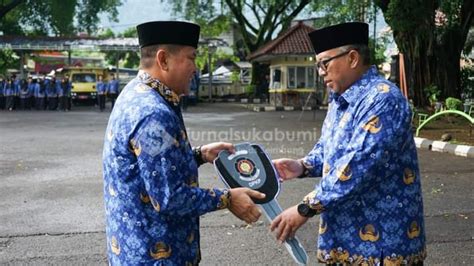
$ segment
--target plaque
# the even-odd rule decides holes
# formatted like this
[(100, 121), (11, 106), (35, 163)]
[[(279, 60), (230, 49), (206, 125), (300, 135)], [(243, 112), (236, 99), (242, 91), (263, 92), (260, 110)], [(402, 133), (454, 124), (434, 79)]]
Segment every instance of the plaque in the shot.
[[(280, 191), (280, 184), (278, 175), (271, 160), (262, 147), (256, 144), (246, 143), (241, 143), (234, 145), (236, 153), (232, 154), (225, 150), (221, 151), (214, 162), (215, 169), (221, 179), (228, 188), (246, 187), (263, 193), (267, 196), (263, 199), (252, 199), (255, 203), (260, 205), (264, 212), (267, 218), (270, 222), (280, 214), (282, 210), (276, 199)], [(308, 261), (307, 254), (297, 238), (286, 239), (285, 246), (297, 264), (305, 265)]]

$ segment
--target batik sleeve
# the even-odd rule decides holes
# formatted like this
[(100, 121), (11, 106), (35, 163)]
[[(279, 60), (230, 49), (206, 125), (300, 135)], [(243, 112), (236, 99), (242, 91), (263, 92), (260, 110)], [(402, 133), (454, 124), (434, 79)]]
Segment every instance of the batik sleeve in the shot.
[(324, 153), (323, 143), (321, 139), (315, 144), (315, 145), (311, 151), (302, 160), (302, 162), (305, 168), (305, 173), (303, 173), (303, 177), (320, 177), (322, 173), (323, 163), (323, 151)]
[(406, 104), (401, 103), (387, 97), (379, 97), (374, 99), (372, 103), (361, 109), (354, 122), (354, 129), (348, 145), (340, 152), (341, 156), (328, 166), (329, 172), (323, 178), (315, 190), (303, 199), (313, 207), (319, 213), (345, 201), (360, 195), (374, 186), (384, 178), (394, 174), (396, 166), (390, 164), (397, 160), (400, 152), (409, 142), (410, 118), (409, 109)]
[(176, 216), (198, 216), (211, 211), (228, 207), (229, 201), (228, 192), (225, 190), (213, 189), (203, 189), (196, 186), (198, 184), (191, 184), (185, 181), (190, 179), (193, 173), (190, 166), (191, 162), (185, 160), (178, 148), (179, 143), (177, 139), (180, 133), (178, 126), (178, 121), (170, 114), (163, 113), (158, 115), (151, 115), (145, 118), (138, 126), (130, 141), (130, 149), (135, 153), (138, 163), (140, 175), (144, 182), (146, 190), (155, 210), (165, 215)]

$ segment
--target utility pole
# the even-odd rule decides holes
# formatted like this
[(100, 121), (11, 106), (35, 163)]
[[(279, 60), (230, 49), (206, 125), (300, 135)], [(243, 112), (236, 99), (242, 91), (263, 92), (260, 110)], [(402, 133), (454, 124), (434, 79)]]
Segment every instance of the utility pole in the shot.
[(213, 44), (210, 41), (208, 44), (208, 75), (209, 79), (208, 84), (209, 88), (208, 93), (208, 98), (209, 102), (212, 102), (212, 81), (213, 77), (212, 72), (212, 53), (214, 53), (215, 52), (217, 47)]

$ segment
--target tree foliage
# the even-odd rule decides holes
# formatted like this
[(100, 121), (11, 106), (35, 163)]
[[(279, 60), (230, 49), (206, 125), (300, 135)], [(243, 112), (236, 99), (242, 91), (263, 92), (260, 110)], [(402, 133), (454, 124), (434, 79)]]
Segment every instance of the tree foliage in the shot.
[[(285, 30), (291, 25), (291, 21), (299, 14), (304, 11), (310, 2), (310, 0), (293, 1), (289, 0), (225, 0), (221, 1), (203, 0), (194, 0), (176, 1), (168, 0), (167, 2), (171, 5), (174, 13), (183, 18), (194, 21), (201, 25), (204, 37), (215, 37), (220, 33), (228, 29), (231, 24), (236, 25), (238, 32), (242, 39), (242, 47), (233, 47), (237, 50), (242, 49), (243, 57), (255, 51), (263, 45), (273, 39), (280, 31)], [(261, 68), (254, 64), (252, 76), (252, 83), (258, 83), (255, 81), (262, 77)], [(219, 18), (224, 21), (228, 21), (228, 24), (214, 23), (208, 23)]]
[(18, 66), (19, 64), (19, 57), (15, 55), (13, 51), (8, 49), (3, 49), (0, 53), (0, 78), (2, 75), (2, 73), (6, 73), (7, 69), (12, 69)]
[[(264, 44), (269, 41), (279, 32), (288, 28), (295, 17), (303, 11), (310, 1), (308, 0), (297, 1), (285, 0), (270, 0), (266, 1), (258, 0), (226, 0), (222, 1), (202, 0), (196, 0), (176, 1), (168, 0), (172, 7), (174, 12), (183, 18), (194, 21), (202, 26), (203, 30), (203, 37), (210, 33), (210, 37), (216, 36), (227, 29), (230, 24), (228, 18), (232, 18), (231, 22), (235, 22), (243, 39), (243, 44), (247, 54), (256, 50)], [(221, 21), (228, 21), (224, 24), (220, 23), (209, 24), (208, 21), (213, 21), (217, 18), (221, 18)]]
[(376, 10), (372, 0), (348, 0), (344, 1), (313, 1), (311, 5), (313, 10), (319, 14), (321, 14), (321, 18), (317, 22), (317, 26), (321, 27), (345, 22), (356, 21), (361, 22), (365, 22), (369, 23), (373, 21)]
[[(118, 62), (122, 61), (123, 67), (128, 68), (135, 68), (139, 66), (139, 62), (140, 60), (138, 52), (128, 51), (129, 52), (119, 51), (102, 51), (105, 55), (105, 59), (109, 65), (116, 66)], [(136, 30), (133, 26), (132, 28), (127, 29), (122, 33), (116, 36), (111, 29), (106, 29), (105, 31), (98, 35), (98, 37), (103, 38), (136, 38), (137, 34)]]
[(376, 0), (376, 4), (382, 9), (387, 23), (391, 26), (395, 40), (399, 49), (405, 56), (407, 71), (407, 82), (417, 105), (426, 105), (427, 101), (424, 88), (434, 85), (441, 90), (441, 97), (445, 98), (450, 96), (459, 98), (461, 93), (460, 84), (460, 58), (465, 45), (469, 30), (473, 27), (474, 11), (474, 1), (469, 0)]
[[(19, 21), (19, 17), (20, 19), (22, 11), (18, 8), (13, 9), (13, 8), (6, 12), (7, 11), (0, 12), (0, 26), (0, 31), (2, 31), (4, 35), (8, 35), (22, 33), (23, 31), (21, 27)], [(5, 9), (4, 5), (0, 5), (0, 10), (5, 10)], [(3, 12), (5, 14), (1, 15)]]
[(34, 0), (0, 0), (0, 30), (7, 34), (15, 34), (44, 35), (53, 34), (57, 36), (66, 36), (75, 34), (79, 32), (86, 32), (90, 34), (94, 33), (97, 29), (100, 13), (107, 13), (110, 19), (117, 22), (117, 7), (122, 4), (120, 0), (44, 0), (40, 1)]
[[(257, 0), (249, 1), (239, 1), (225, 0), (225, 2), (237, 23), (243, 38), (245, 46), (248, 52), (253, 52), (272, 39), (279, 31), (286, 30), (291, 25), (291, 21), (309, 4), (309, 0), (296, 1), (286, 0), (277, 0), (261, 1)], [(245, 12), (250, 12), (249, 15)]]
[[(62, 36), (68, 36), (75, 35), (80, 32), (86, 32), (92, 35), (97, 29), (98, 20), (101, 13), (107, 13), (110, 20), (117, 21), (117, 7), (121, 5), (121, 0), (20, 0), (0, 0), (0, 30), (5, 35), (18, 35), (41, 36), (51, 35)], [(13, 51), (2, 50), (0, 53), (0, 73), (5, 71), (8, 68), (14, 68), (18, 66), (19, 62), (18, 58)]]

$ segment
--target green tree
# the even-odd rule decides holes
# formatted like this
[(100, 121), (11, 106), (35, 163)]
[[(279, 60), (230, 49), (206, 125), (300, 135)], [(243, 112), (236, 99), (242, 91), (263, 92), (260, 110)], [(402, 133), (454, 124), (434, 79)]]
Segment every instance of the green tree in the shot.
[(14, 51), (7, 49), (0, 51), (0, 76), (5, 73), (7, 69), (13, 69), (18, 67), (19, 63), (19, 57), (12, 52)]
[[(90, 34), (94, 33), (97, 29), (97, 25), (99, 21), (99, 14), (104, 13), (109, 14), (109, 19), (113, 21), (117, 21), (117, 7), (121, 5), (121, 0), (44, 0), (40, 1), (36, 0), (0, 0), (0, 30), (7, 34), (19, 34), (26, 33), (30, 35), (47, 35), (51, 32), (57, 36), (66, 36), (75, 34), (84, 31)], [(14, 31), (8, 26), (15, 25)]]
[[(310, 0), (293, 1), (291, 0), (226, 0), (222, 1), (202, 0), (194, 0), (176, 1), (168, 0), (168, 2), (173, 8), (174, 13), (180, 15), (186, 19), (192, 20), (203, 26), (203, 32), (209, 31), (206, 29), (210, 25), (205, 21), (211, 21), (215, 18), (221, 15), (232, 19), (236, 26), (243, 40), (243, 49), (246, 55), (255, 51), (270, 40), (281, 31), (287, 29), (290, 25), (292, 20), (308, 6)], [(259, 65), (254, 63), (252, 70), (252, 83), (256, 84), (262, 74), (263, 70)], [(209, 32), (215, 35), (210, 37), (216, 37), (218, 30), (214, 31), (210, 30)]]
[[(19, 35), (42, 36), (53, 34), (57, 36), (65, 36), (76, 35), (78, 32), (85, 31), (90, 35), (96, 31), (99, 20), (99, 14), (104, 13), (109, 14), (109, 19), (113, 21), (117, 21), (117, 7), (122, 4), (120, 0), (14, 0), (0, 0), (0, 30), (5, 35)], [(8, 51), (2, 50), (0, 53), (0, 72), (5, 72), (6, 66), (11, 67), (13, 62), (18, 67), (19, 61), (14, 51)]]
[[(20, 27), (19, 19), (18, 19), (21, 15), (21, 10), (17, 8), (16, 9), (12, 9), (10, 10), (2, 16), (1, 14), (0, 17), (0, 31), (2, 31), (4, 35), (22, 34), (23, 30), (21, 26)], [(2, 5), (0, 5), (0, 9), (2, 9)]]
[(368, 23), (373, 22), (377, 9), (375, 7), (372, 0), (348, 0), (344, 1), (313, 1), (311, 5), (312, 5), (312, 9), (322, 15), (322, 17), (316, 21), (316, 27), (320, 27), (346, 22), (353, 21), (366, 22)]
[(405, 60), (408, 86), (413, 93), (415, 105), (427, 105), (427, 99), (423, 89), (432, 84), (436, 85), (441, 91), (441, 98), (452, 97), (460, 98), (461, 91), (460, 84), (460, 58), (465, 45), (468, 34), (473, 25), (474, 13), (474, 1), (470, 0), (376, 0), (376, 4), (382, 9), (385, 19), (392, 29), (394, 38), (400, 52), (405, 55)]
[[(109, 65), (119, 66), (119, 62), (122, 61), (123, 63), (123, 67), (130, 68), (135, 68), (139, 66), (139, 56), (138, 52), (134, 51), (102, 51), (105, 55), (105, 59)], [(98, 36), (100, 38), (112, 38), (116, 37), (121, 38), (136, 38), (137, 34), (136, 29), (133, 27), (126, 30), (122, 33), (116, 36), (111, 29), (107, 29)]]

